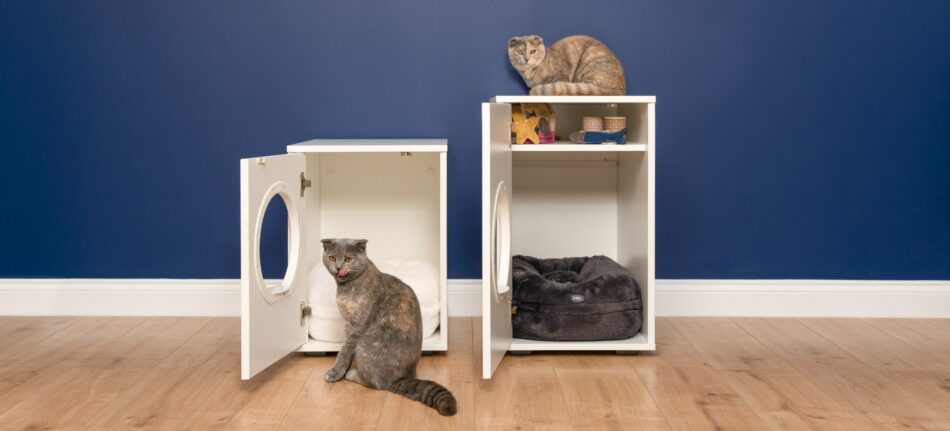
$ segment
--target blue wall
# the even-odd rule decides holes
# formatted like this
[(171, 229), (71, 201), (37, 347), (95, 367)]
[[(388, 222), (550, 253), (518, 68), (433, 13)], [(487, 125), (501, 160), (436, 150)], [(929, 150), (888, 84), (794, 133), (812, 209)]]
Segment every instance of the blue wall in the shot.
[[(447, 137), (449, 141), (449, 277), (479, 278), (480, 102), (496, 94), (518, 94), (527, 91), (506, 64), (505, 43), (509, 35), (540, 33), (550, 42), (571, 34), (592, 34), (609, 44), (623, 61), (632, 93), (658, 95), (657, 275), (662, 278), (789, 278), (950, 279), (950, 1), (808, 0), (753, 1), (437, 1), (95, 1), (67, 2), (39, 0), (4, 2), (0, 16), (0, 188), (0, 277), (237, 277), (239, 273), (238, 158), (283, 152), (286, 144), (314, 137)], [(264, 264), (278, 267), (280, 256)]]

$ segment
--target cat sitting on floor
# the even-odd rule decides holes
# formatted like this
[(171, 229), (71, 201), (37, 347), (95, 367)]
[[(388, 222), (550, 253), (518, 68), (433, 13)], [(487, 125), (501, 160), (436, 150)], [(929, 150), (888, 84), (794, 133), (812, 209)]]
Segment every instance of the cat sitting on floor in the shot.
[(530, 89), (530, 95), (624, 95), (626, 91), (623, 68), (614, 53), (601, 42), (589, 36), (569, 36), (546, 48), (540, 36), (532, 35), (510, 38), (508, 48), (509, 61), (520, 74)]
[(337, 304), (345, 322), (346, 339), (337, 356), (335, 364), (325, 375), (325, 381), (334, 382), (344, 378), (370, 388), (386, 390), (423, 403), (445, 416), (457, 414), (457, 402), (449, 390), (437, 383), (416, 378), (416, 367), (421, 355), (422, 339), (422, 321), (419, 303), (411, 288), (394, 276), (380, 272), (366, 254), (367, 240), (341, 239), (323, 239), (323, 263), (337, 283)]

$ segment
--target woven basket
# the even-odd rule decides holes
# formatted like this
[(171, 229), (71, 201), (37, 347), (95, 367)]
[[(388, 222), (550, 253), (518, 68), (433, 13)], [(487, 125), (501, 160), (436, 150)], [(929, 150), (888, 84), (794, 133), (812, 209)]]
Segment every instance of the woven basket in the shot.
[(615, 132), (620, 130), (626, 128), (626, 117), (604, 117), (604, 124), (605, 130), (611, 132)]
[(588, 132), (600, 132), (604, 130), (604, 119), (601, 117), (583, 117), (583, 131)]

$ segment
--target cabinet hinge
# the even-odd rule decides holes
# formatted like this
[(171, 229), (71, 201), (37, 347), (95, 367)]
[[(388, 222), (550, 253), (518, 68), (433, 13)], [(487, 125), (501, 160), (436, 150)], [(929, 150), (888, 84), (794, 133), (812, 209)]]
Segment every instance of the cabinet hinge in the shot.
[(301, 302), (300, 307), (300, 313), (301, 311), (300, 320), (300, 325), (303, 326), (306, 324), (306, 319), (311, 316), (312, 312), (311, 307), (305, 303)]
[(312, 182), (311, 180), (306, 178), (303, 172), (301, 172), (300, 175), (300, 196), (304, 198), (306, 188), (308, 188), (312, 186)]

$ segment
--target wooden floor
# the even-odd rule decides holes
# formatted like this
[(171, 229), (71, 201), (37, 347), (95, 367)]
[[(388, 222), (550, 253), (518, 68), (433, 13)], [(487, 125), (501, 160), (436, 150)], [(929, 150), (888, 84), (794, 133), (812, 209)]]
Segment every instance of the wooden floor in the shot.
[(440, 381), (454, 392), (460, 403), (458, 416), (445, 419), (426, 407), (392, 394), (367, 389), (349, 382), (326, 384), (322, 376), (334, 359), (290, 356), (249, 383), (239, 379), (239, 320), (235, 318), (198, 318), (0, 317), (0, 428), (5, 429), (362, 429), (667, 429), (690, 430), (717, 429), (917, 429), (950, 430), (950, 320), (658, 318), (658, 352), (636, 356), (555, 353), (507, 357), (491, 382), (480, 379), (479, 320), (466, 318), (450, 319), (450, 353), (421, 359), (419, 377)]

